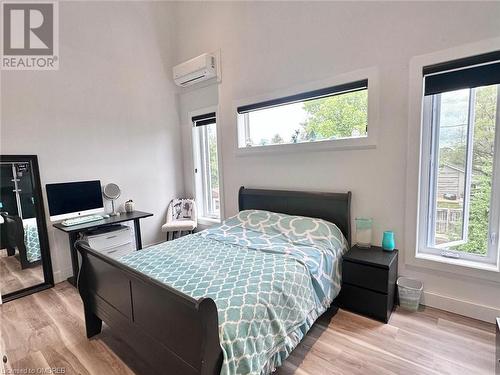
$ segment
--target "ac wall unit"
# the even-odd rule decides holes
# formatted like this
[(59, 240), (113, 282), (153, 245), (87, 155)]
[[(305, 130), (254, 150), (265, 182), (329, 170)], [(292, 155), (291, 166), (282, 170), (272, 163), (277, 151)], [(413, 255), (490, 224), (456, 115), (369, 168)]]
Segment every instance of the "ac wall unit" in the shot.
[(173, 67), (173, 77), (175, 84), (182, 87), (186, 87), (215, 77), (217, 76), (216, 59), (214, 54), (206, 53)]

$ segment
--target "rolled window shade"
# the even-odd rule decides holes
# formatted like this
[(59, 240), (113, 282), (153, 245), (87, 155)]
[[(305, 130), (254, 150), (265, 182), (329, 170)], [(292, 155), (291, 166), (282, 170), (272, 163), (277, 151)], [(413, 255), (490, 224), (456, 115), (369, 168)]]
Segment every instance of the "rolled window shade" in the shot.
[(203, 126), (212, 124), (216, 123), (216, 112), (211, 112), (213, 113), (209, 113), (192, 117), (193, 126)]
[(500, 84), (500, 51), (493, 52), (429, 66), (423, 68), (423, 75), (425, 79), (425, 86), (424, 95), (432, 95), (455, 90), (484, 86), (496, 84)]
[(261, 109), (276, 107), (282, 105), (312, 100), (335, 95), (367, 89), (368, 87), (368, 79), (357, 81), (336, 86), (325, 88), (284, 97), (265, 101), (253, 104), (241, 106), (237, 108), (237, 113), (242, 114)]

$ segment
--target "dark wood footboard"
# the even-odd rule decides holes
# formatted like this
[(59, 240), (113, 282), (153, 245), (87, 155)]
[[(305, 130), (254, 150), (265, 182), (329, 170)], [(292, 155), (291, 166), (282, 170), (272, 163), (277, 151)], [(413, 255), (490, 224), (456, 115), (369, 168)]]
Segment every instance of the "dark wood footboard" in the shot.
[(185, 375), (198, 374), (206, 375), (219, 374), (222, 362), (222, 353), (219, 342), (217, 309), (214, 301), (210, 298), (194, 299), (176, 290), (158, 282), (126, 266), (91, 249), (85, 241), (78, 241), (75, 245), (82, 257), (78, 281), (78, 289), (83, 301), (87, 338), (100, 333), (103, 321), (111, 328), (112, 332), (126, 341), (155, 369), (157, 374), (181, 374)]

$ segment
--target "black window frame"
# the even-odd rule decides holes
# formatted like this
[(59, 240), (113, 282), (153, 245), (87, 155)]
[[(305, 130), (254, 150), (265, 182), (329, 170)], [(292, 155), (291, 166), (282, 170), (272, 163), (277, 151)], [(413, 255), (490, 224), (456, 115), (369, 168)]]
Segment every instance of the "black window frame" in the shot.
[(439, 94), (445, 92), (496, 84), (500, 84), (500, 51), (493, 51), (491, 52), (482, 54), (454, 60), (423, 67), (422, 72), (425, 80), (424, 93), (425, 96)]
[(214, 112), (204, 114), (195, 116), (192, 117), (192, 122), (194, 127), (203, 126), (212, 124), (216, 123), (216, 113)]
[(356, 81), (347, 83), (324, 88), (278, 98), (241, 106), (237, 107), (237, 114), (245, 114), (253, 111), (271, 108), (295, 103), (308, 101), (352, 92), (360, 91), (368, 89), (368, 78)]

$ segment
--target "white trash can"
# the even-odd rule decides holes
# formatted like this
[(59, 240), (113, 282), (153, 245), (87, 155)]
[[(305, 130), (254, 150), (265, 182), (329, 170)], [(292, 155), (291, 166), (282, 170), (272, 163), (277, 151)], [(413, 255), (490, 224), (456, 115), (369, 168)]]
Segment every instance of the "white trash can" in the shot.
[(421, 281), (404, 277), (399, 277), (397, 281), (399, 299), (399, 303), (402, 308), (411, 311), (417, 311), (419, 304), (423, 288), (423, 284)]

